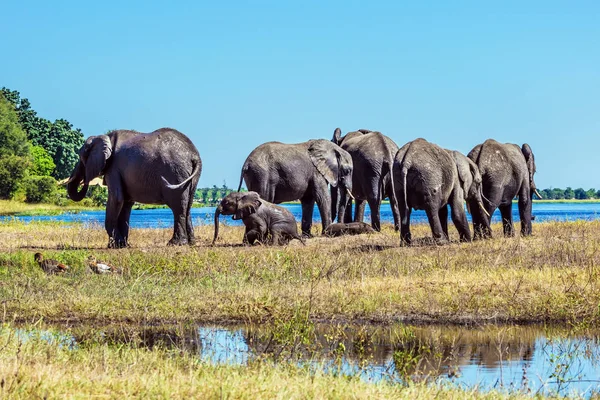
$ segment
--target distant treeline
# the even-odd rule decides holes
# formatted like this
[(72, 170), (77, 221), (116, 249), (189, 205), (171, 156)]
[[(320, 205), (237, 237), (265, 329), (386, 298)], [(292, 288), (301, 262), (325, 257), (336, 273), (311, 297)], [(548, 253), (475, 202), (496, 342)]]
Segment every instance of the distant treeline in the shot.
[(586, 190), (582, 188), (573, 189), (570, 187), (565, 188), (567, 189), (553, 188), (545, 189), (539, 192), (543, 195), (544, 199), (556, 200), (565, 199), (569, 200), (574, 199), (578, 200), (595, 199), (600, 199), (600, 191), (593, 188)]
[[(235, 191), (234, 189), (228, 188), (225, 182), (220, 188), (215, 185), (209, 188), (198, 188), (195, 193), (194, 200), (196, 203), (200, 203), (209, 206), (216, 205), (226, 196), (230, 193)], [(243, 188), (240, 190), (245, 191)]]

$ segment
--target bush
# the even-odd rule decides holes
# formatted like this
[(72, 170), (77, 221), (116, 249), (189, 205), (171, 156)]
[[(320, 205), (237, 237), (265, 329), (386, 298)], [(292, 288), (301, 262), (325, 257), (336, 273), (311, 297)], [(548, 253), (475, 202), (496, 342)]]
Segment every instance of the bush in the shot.
[(107, 202), (108, 198), (108, 191), (107, 187), (98, 185), (94, 185), (89, 187), (86, 197), (90, 199), (93, 206), (105, 206)]
[(34, 203), (47, 202), (51, 200), (56, 190), (57, 181), (53, 177), (47, 176), (30, 176), (25, 182), (25, 193), (26, 197), (25, 201), (29, 203)]

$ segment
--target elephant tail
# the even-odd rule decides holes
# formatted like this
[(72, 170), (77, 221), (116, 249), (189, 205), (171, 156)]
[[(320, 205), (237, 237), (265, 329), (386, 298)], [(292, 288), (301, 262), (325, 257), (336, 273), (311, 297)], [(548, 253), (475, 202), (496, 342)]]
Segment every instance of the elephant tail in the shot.
[(408, 166), (407, 166), (403, 164), (401, 170), (401, 176), (403, 187), (404, 209), (404, 215), (402, 219), (402, 224), (405, 225), (408, 223), (408, 219), (409, 209), (407, 195), (407, 184)]
[[(384, 163), (384, 168), (382, 178), (381, 186), (383, 189), (384, 194), (385, 192), (385, 182), (383, 178), (387, 174), (389, 173), (390, 185), (390, 192), (388, 195), (394, 218), (394, 223), (396, 224), (395, 229), (399, 229), (399, 214), (398, 216), (399, 211), (398, 202), (396, 196), (394, 178), (393, 173), (394, 159), (394, 155), (388, 150), (387, 158)], [(381, 196), (382, 199), (385, 195)], [(406, 195), (405, 198), (406, 201)]]
[(200, 175), (202, 166), (200, 161), (199, 163), (199, 161), (194, 165), (194, 169), (188, 178), (187, 178), (182, 182), (178, 184), (170, 184), (164, 176), (161, 176), (162, 179), (167, 188), (173, 190), (182, 190), (186, 188), (187, 186), (195, 177)]

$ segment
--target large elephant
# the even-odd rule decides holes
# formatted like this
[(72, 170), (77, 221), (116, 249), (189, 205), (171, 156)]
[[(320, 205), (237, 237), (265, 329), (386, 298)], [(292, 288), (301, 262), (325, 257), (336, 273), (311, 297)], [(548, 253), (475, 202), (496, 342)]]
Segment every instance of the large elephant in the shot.
[(532, 234), (532, 200), (534, 193), (541, 197), (537, 191), (533, 177), (536, 171), (536, 166), (533, 152), (528, 144), (524, 144), (520, 147), (511, 143), (502, 144), (492, 139), (488, 139), (482, 144), (475, 146), (467, 156), (478, 165), (483, 181), (483, 194), (486, 201), (486, 209), (488, 216), (479, 211), (472, 213), (475, 236), (477, 238), (491, 237), (492, 233), (490, 225), (492, 215), (496, 208), (500, 209), (502, 218), (504, 235), (509, 236), (514, 235), (512, 215), (512, 200), (518, 195), (518, 204), (521, 223), (521, 235), (526, 236)]
[(482, 178), (476, 165), (462, 154), (444, 149), (419, 137), (400, 148), (395, 157), (393, 175), (400, 212), (401, 220), (401, 242), (411, 244), (410, 221), (411, 208), (425, 210), (428, 218), (434, 239), (439, 243), (447, 242), (448, 238), (448, 204), (451, 209), (451, 218), (459, 233), (460, 241), (470, 241), (472, 237), (464, 207), (465, 199), (472, 201), (483, 210), (482, 197)]
[(336, 128), (334, 133), (332, 141), (344, 149), (351, 155), (353, 164), (352, 193), (356, 201), (355, 222), (363, 222), (365, 206), (367, 201), (371, 210), (371, 225), (376, 231), (380, 231), (380, 204), (385, 197), (389, 197), (396, 230), (399, 226), (399, 212), (394, 189), (394, 182), (391, 178), (394, 159), (398, 147), (393, 140), (379, 132), (362, 129), (348, 133), (342, 137), (340, 128)]
[(268, 202), (263, 199), (256, 192), (250, 191), (248, 192), (233, 192), (227, 195), (221, 202), (215, 211), (214, 220), (215, 226), (213, 244), (216, 242), (219, 232), (219, 217), (221, 214), (226, 215), (233, 215), (233, 219), (237, 220), (241, 219), (245, 225), (245, 230), (243, 242), (252, 245), (256, 243), (280, 245), (284, 245), (293, 239), (298, 239), (304, 243), (302, 237), (298, 234), (296, 221), (292, 213), (286, 208)]
[(322, 222), (323, 231), (332, 223), (331, 198), (328, 184), (337, 189), (339, 204), (338, 214), (339, 220), (343, 221), (346, 203), (352, 190), (352, 158), (347, 152), (332, 142), (322, 139), (318, 139), (296, 144), (286, 144), (278, 142), (270, 142), (262, 144), (252, 151), (243, 164), (238, 191), (241, 189), (242, 181), (245, 180), (248, 190), (257, 192), (264, 199), (272, 203), (300, 200), (302, 204), (302, 232), (304, 236), (311, 236), (310, 231), (312, 224), (313, 211), (315, 202), (318, 206)]
[[(202, 163), (197, 149), (188, 137), (174, 129), (163, 128), (150, 133), (144, 133), (128, 130), (116, 130), (103, 135), (89, 137), (79, 151), (80, 158), (73, 171), (67, 185), (68, 196), (75, 201), (80, 201), (86, 196), (90, 180), (102, 175), (108, 188), (108, 199), (106, 210), (105, 228), (109, 236), (109, 247), (125, 247), (128, 241), (130, 212), (135, 202), (150, 204), (165, 204), (170, 207), (174, 215), (174, 232), (169, 244), (174, 245), (193, 244), (195, 240), (190, 211), (194, 194), (202, 169)], [(83, 188), (78, 190), (82, 182)]]

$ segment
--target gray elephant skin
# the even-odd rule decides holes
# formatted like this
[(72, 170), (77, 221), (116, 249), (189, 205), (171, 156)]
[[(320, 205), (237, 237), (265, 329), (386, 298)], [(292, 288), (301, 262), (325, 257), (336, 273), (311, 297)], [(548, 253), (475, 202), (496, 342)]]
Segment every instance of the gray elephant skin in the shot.
[(368, 233), (374, 233), (376, 232), (370, 225), (363, 222), (358, 222), (354, 222), (344, 223), (333, 223), (326, 228), (323, 234), (325, 236), (336, 237), (348, 235), (356, 235)]
[(473, 162), (463, 155), (457, 152), (447, 150), (420, 138), (408, 143), (399, 149), (395, 157), (393, 176), (395, 180), (396, 195), (398, 199), (401, 219), (401, 242), (411, 244), (410, 221), (411, 209), (425, 210), (429, 221), (434, 240), (438, 243), (448, 242), (448, 204), (450, 207), (452, 220), (458, 231), (461, 241), (471, 241), (472, 237), (464, 206), (465, 199), (471, 200), (479, 207), (483, 208), (481, 195), (482, 191), (482, 179), (477, 167)]
[(290, 240), (297, 239), (304, 243), (304, 241), (298, 233), (296, 220), (291, 212), (285, 208), (271, 203), (261, 198), (258, 193), (250, 191), (248, 192), (234, 192), (227, 195), (221, 202), (216, 210), (214, 218), (215, 228), (213, 244), (216, 242), (219, 232), (219, 217), (221, 214), (226, 215), (233, 215), (234, 220), (242, 220), (245, 225), (245, 230), (243, 242), (251, 245), (257, 243), (272, 245), (283, 245), (289, 243)]
[[(109, 247), (121, 248), (128, 245), (130, 212), (135, 202), (150, 204), (166, 204), (174, 213), (174, 233), (168, 244), (173, 245), (194, 244), (195, 240), (190, 211), (194, 194), (202, 169), (202, 162), (197, 149), (187, 136), (175, 129), (163, 128), (150, 133), (145, 133), (129, 130), (115, 130), (103, 135), (89, 137), (79, 151), (79, 159), (66, 186), (70, 198), (75, 201), (80, 201), (85, 197), (91, 180), (103, 174), (105, 183), (108, 188), (108, 198), (106, 209), (105, 227), (109, 237)], [(81, 182), (84, 186), (79, 190)]]
[(475, 146), (467, 156), (478, 166), (483, 179), (483, 193), (485, 200), (486, 215), (479, 211), (472, 213), (475, 237), (484, 238), (492, 236), (490, 215), (492, 215), (496, 208), (500, 209), (503, 225), (504, 236), (514, 236), (514, 230), (512, 216), (512, 201), (517, 195), (521, 226), (521, 233), (524, 237), (532, 234), (532, 200), (535, 193), (541, 198), (538, 192), (533, 178), (536, 171), (536, 167), (534, 155), (528, 144), (518, 145), (509, 143), (503, 144), (489, 138), (483, 143)]
[(261, 198), (269, 202), (278, 204), (282, 202), (300, 200), (302, 205), (302, 234), (309, 237), (312, 224), (312, 219), (315, 201), (318, 206), (321, 217), (323, 230), (332, 223), (331, 199), (329, 185), (336, 188), (339, 205), (337, 212), (339, 221), (343, 221), (345, 209), (348, 199), (348, 195), (352, 190), (352, 158), (347, 152), (332, 142), (322, 139), (318, 139), (296, 144), (286, 144), (278, 142), (270, 142), (262, 144), (252, 151), (243, 164), (238, 191), (241, 189), (242, 181), (246, 182), (248, 190), (257, 192)]
[[(394, 182), (391, 178), (395, 154), (397, 153), (398, 147), (393, 140), (379, 132), (363, 129), (351, 132), (342, 137), (340, 128), (336, 128), (334, 133), (332, 141), (344, 149), (351, 155), (353, 164), (352, 193), (356, 201), (355, 222), (363, 222), (365, 206), (367, 201), (371, 211), (371, 225), (377, 231), (381, 231), (380, 214), (380, 206), (382, 199), (389, 197), (396, 229), (399, 229), (399, 212), (394, 187)], [(347, 210), (346, 219), (352, 213)]]

